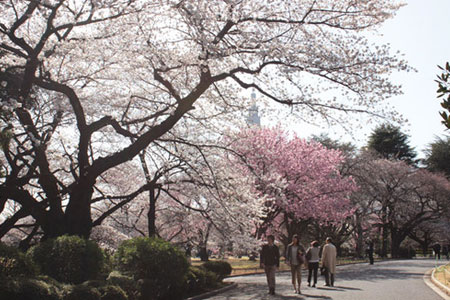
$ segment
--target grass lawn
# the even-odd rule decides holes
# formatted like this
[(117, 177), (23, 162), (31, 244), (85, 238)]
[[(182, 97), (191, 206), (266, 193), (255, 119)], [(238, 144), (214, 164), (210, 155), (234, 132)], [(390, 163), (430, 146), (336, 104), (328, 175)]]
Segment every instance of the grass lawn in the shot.
[[(232, 268), (231, 276), (239, 275), (259, 273), (264, 273), (263, 269), (259, 268), (259, 260), (254, 261), (250, 261), (249, 258), (245, 256), (241, 258), (233, 257), (229, 257), (225, 259), (218, 259), (212, 258), (209, 260), (222, 260), (226, 261), (231, 264)], [(338, 258), (338, 264), (347, 264), (354, 263), (369, 262), (365, 259)], [(283, 258), (279, 269), (281, 271), (290, 270), (290, 267), (286, 264), (285, 264)], [(192, 265), (197, 266), (203, 263), (197, 258), (192, 258)]]
[(450, 288), (450, 264), (446, 264), (448, 265), (442, 266), (437, 268), (435, 272), (435, 278), (441, 282), (443, 284), (449, 288)]

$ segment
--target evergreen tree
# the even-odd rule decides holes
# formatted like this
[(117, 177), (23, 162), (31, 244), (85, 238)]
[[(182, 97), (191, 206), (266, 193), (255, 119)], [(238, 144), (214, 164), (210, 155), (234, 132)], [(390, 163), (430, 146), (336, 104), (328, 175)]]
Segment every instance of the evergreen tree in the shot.
[(318, 142), (328, 149), (332, 149), (341, 151), (343, 155), (347, 157), (352, 156), (356, 151), (356, 147), (352, 143), (346, 142), (341, 142), (337, 140), (335, 140), (331, 138), (325, 133), (321, 133), (320, 135), (312, 135), (310, 139), (314, 141)]
[(448, 136), (445, 138), (437, 138), (434, 142), (430, 144), (426, 150), (427, 158), (426, 156), (425, 162), (428, 169), (434, 172), (443, 172), (448, 177), (450, 177), (450, 137)]
[(409, 136), (401, 132), (400, 128), (389, 124), (382, 124), (375, 129), (370, 136), (367, 147), (368, 149), (373, 150), (380, 154), (383, 158), (390, 159), (396, 159), (400, 160), (405, 161), (410, 164), (415, 163), (414, 159), (417, 155), (414, 149), (409, 144)]

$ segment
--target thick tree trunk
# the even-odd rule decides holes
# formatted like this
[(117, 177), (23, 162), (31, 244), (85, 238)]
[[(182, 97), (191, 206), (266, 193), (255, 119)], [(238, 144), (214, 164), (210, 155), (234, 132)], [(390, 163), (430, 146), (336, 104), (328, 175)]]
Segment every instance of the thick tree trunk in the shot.
[(355, 217), (356, 217), (355, 222), (355, 229), (357, 237), (356, 242), (356, 253), (357, 257), (361, 258), (364, 257), (364, 242), (363, 229), (361, 223), (361, 219), (359, 214), (356, 214)]
[(391, 257), (394, 258), (399, 258), (401, 257), (400, 248), (401, 244), (406, 237), (407, 236), (393, 229), (391, 229)]
[(208, 251), (206, 246), (201, 246), (199, 250), (199, 254), (201, 261), (208, 261), (209, 259)]
[(79, 185), (76, 186), (70, 195), (70, 200), (66, 210), (65, 217), (65, 233), (72, 235), (77, 235), (85, 238), (89, 238), (92, 228), (91, 207), (91, 203), (94, 183), (90, 184), (86, 182), (81, 181)]
[(388, 233), (387, 214), (387, 207), (383, 206), (382, 211), (382, 246), (380, 255), (382, 258), (386, 258), (387, 256), (388, 245), (387, 247), (388, 240)]

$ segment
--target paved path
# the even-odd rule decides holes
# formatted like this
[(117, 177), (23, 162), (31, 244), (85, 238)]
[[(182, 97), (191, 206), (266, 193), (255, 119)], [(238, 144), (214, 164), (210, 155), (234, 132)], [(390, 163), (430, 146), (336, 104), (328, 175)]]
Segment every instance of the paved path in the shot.
[(307, 287), (305, 271), (302, 275), (302, 295), (294, 294), (291, 283), (289, 272), (277, 272), (277, 294), (273, 296), (267, 295), (266, 279), (264, 275), (257, 275), (228, 278), (226, 281), (238, 283), (237, 287), (218, 295), (208, 298), (212, 300), (246, 300), (275, 299), (296, 300), (300, 299), (351, 300), (417, 300), (442, 300), (442, 298), (426, 285), (423, 278), (425, 273), (434, 267), (434, 260), (428, 259), (407, 260), (376, 262), (375, 265), (361, 264), (349, 265), (338, 267), (335, 283), (335, 287), (323, 287), (324, 277), (319, 277), (318, 288)]

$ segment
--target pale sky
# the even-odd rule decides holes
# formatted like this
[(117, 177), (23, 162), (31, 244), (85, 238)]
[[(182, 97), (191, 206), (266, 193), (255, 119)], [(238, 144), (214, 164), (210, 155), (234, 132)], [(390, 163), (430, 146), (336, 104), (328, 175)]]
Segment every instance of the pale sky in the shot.
[[(436, 92), (438, 84), (434, 81), (439, 73), (438, 65), (443, 66), (445, 62), (450, 61), (450, 0), (407, 0), (407, 5), (401, 9), (393, 19), (389, 20), (378, 31), (383, 34), (381, 42), (390, 44), (393, 51), (398, 50), (404, 54), (409, 63), (417, 72), (394, 74), (391, 80), (396, 84), (401, 83), (404, 94), (389, 100), (409, 122), (402, 127), (402, 131), (410, 135), (410, 143), (419, 153), (438, 136), (442, 137), (446, 134), (450, 134), (450, 130), (446, 131), (444, 125), (442, 125), (439, 113), (442, 110)], [(370, 134), (375, 126), (373, 124), (366, 134)]]
[[(376, 44), (389, 44), (393, 53), (399, 51), (408, 62), (417, 72), (397, 72), (390, 76), (392, 83), (402, 85), (403, 95), (389, 98), (389, 106), (393, 106), (408, 122), (401, 126), (401, 131), (409, 136), (410, 146), (414, 147), (419, 157), (424, 158), (423, 150), (438, 136), (442, 137), (446, 134), (450, 134), (450, 130), (445, 130), (438, 111), (442, 111), (436, 91), (438, 86), (435, 81), (440, 73), (438, 65), (443, 66), (448, 60), (450, 63), (450, 0), (404, 0), (408, 4), (401, 8), (394, 17), (386, 22), (377, 30), (376, 38), (370, 37)], [(319, 127), (303, 123), (289, 127), (305, 139), (313, 134), (327, 133), (331, 138), (345, 142), (350, 142), (359, 147), (366, 145), (369, 136), (376, 126), (385, 121), (374, 119), (372, 123), (367, 125), (364, 129), (353, 132), (351, 136), (335, 126), (327, 130)], [(264, 119), (261, 123), (267, 123)]]

